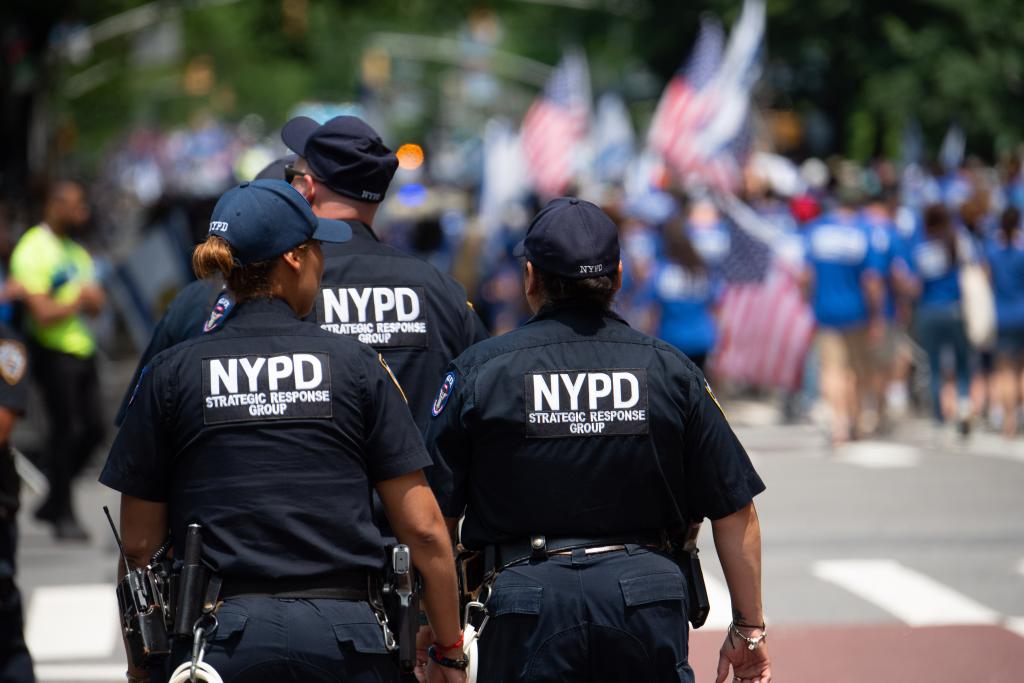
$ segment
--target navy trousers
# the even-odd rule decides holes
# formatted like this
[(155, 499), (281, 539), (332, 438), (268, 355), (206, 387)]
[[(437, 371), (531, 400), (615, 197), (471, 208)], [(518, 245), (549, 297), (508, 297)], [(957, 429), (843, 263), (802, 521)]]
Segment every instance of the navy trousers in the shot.
[[(209, 639), (205, 660), (218, 671), (226, 683), (278, 683), (282, 681), (301, 681), (305, 683), (374, 683), (398, 681), (397, 660), (386, 650), (381, 629), (368, 603), (317, 599), (286, 599), (257, 596), (240, 596), (226, 600), (217, 612), (219, 626)], [(190, 658), (191, 643), (179, 642), (173, 649), (168, 674), (182, 662)]]
[(34, 683), (32, 662), (24, 641), (22, 605), (20, 593), (14, 581), (17, 538), (16, 519), (11, 515), (0, 514), (0, 683)]
[(629, 546), (626, 550), (586, 556), (583, 550), (574, 550), (571, 556), (556, 556), (511, 567), (500, 573), (486, 606), (491, 616), (479, 641), (479, 683), (556, 682), (567, 683), (657, 681), (661, 683), (694, 683), (693, 673), (687, 662), (688, 634), (685, 579), (677, 565), (667, 557), (643, 547)]

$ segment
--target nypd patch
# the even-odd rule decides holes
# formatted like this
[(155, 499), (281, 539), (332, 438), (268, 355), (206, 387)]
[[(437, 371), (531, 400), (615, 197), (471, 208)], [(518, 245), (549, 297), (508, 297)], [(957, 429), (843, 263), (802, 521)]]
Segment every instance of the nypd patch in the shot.
[(208, 318), (203, 327), (203, 333), (206, 334), (214, 331), (220, 328), (230, 314), (235, 304), (234, 298), (230, 291), (225, 290), (221, 293), (213, 307)]
[(432, 406), (432, 415), (435, 417), (439, 416), (444, 409), (449, 399), (456, 382), (456, 376), (454, 372), (449, 372), (444, 379), (440, 388), (437, 396)]

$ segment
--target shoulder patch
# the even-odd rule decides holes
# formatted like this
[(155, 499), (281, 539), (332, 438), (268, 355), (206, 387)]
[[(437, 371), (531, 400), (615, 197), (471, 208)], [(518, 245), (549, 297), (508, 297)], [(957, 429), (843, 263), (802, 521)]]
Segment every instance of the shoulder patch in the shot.
[(475, 312), (475, 307), (471, 300), (467, 300), (466, 303), (467, 306), (470, 310)]
[(723, 415), (725, 417), (725, 412), (718, 400), (716, 396), (710, 386), (709, 382), (705, 378), (705, 388), (707, 393), (713, 401)]
[(231, 292), (224, 290), (218, 297), (210, 313), (210, 316), (204, 324), (203, 329), (204, 334), (212, 332), (220, 328), (228, 317), (235, 304), (234, 298)]
[(402, 387), (388, 364), (381, 354), (379, 352), (377, 355), (379, 362), (394, 384), (402, 396), (402, 397), (408, 405), (408, 399)]
[(446, 406), (456, 382), (456, 374), (453, 372), (448, 372), (443, 381), (431, 410), (434, 417), (439, 416)]
[(17, 385), (23, 378), (27, 369), (27, 355), (25, 347), (20, 341), (9, 339), (1, 339), (0, 344), (0, 376), (10, 385)]

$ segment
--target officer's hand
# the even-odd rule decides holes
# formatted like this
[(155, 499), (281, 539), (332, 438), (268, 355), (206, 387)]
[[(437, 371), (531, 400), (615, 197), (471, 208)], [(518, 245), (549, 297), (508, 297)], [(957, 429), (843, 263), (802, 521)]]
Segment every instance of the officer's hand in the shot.
[(416, 639), (416, 666), (413, 672), (417, 680), (421, 683), (426, 683), (428, 679), (426, 669), (428, 658), (427, 650), (434, 641), (434, 636), (432, 630), (427, 624), (419, 628)]
[(428, 683), (468, 683), (468, 675), (466, 671), (442, 666), (432, 661), (428, 661), (426, 669)]
[[(770, 659), (767, 649), (767, 644), (764, 640), (753, 650), (749, 650), (746, 644), (729, 630), (721, 649), (716, 683), (727, 683), (731, 667), (733, 675), (730, 683), (772, 683)], [(761, 631), (753, 630), (748, 636), (756, 637)]]

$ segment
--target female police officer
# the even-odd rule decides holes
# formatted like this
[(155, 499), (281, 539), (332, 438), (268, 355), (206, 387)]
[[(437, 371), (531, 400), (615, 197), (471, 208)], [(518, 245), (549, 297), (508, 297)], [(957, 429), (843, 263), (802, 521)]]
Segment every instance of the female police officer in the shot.
[(722, 649), (719, 682), (732, 670), (737, 683), (769, 683), (770, 671), (760, 599), (760, 535), (752, 498), (764, 488), (701, 373), (677, 348), (633, 330), (609, 310), (622, 278), (616, 227), (595, 205), (566, 197), (552, 201), (534, 220), (517, 254), (525, 257), (526, 296), (536, 315), (522, 328), (471, 347), (453, 362), (436, 399), (426, 441), (447, 463), (454, 474), (454, 489), (443, 495), (446, 517), (462, 516), (461, 543), (484, 553), (485, 569), (498, 573), (485, 606), (490, 617), (480, 635), (479, 681), (694, 681), (687, 659), (687, 585), (678, 565), (660, 551), (662, 531), (709, 516), (731, 596), (735, 618)]
[[(316, 218), (301, 195), (282, 181), (261, 179), (228, 191), (215, 206), (207, 240), (197, 248), (192, 261), (200, 278), (220, 269), (240, 303), (222, 330), (178, 345), (158, 355), (143, 374), (100, 479), (121, 492), (121, 526), (129, 561), (143, 566), (169, 531), (179, 553), (187, 524), (201, 524), (204, 562), (223, 580), (218, 620), (205, 660), (227, 681), (376, 681), (397, 679), (397, 667), (386, 653), (383, 631), (366, 599), (367, 575), (384, 565), (381, 538), (371, 519), (370, 488), (378, 490), (399, 540), (411, 546), (413, 561), (425, 580), (424, 606), (440, 642), (457, 642), (460, 638), (453, 560), (439, 509), (421, 471), (430, 462), (397, 385), (376, 351), (298, 320), (314, 305), (323, 265), (319, 241), (341, 242), (352, 235), (347, 223)], [(460, 671), (431, 672), (458, 681)]]

